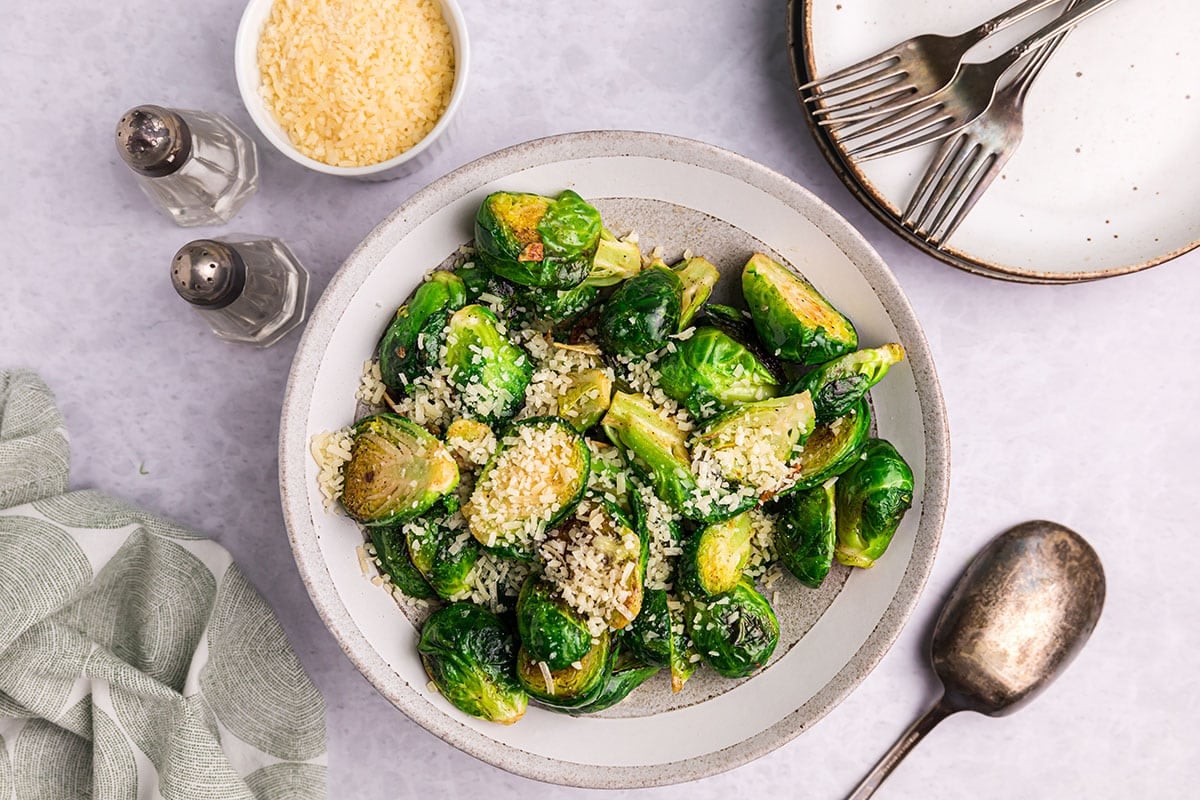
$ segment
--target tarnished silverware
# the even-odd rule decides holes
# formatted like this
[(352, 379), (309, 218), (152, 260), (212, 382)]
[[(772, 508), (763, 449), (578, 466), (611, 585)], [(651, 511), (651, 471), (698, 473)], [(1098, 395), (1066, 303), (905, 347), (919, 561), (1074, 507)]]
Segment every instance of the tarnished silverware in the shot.
[(935, 247), (950, 238), (967, 214), (1010, 159), (1023, 138), (1023, 107), (1027, 92), (1052, 54), (1067, 35), (1067, 30), (1032, 53), (1016, 78), (997, 92), (985, 112), (955, 134), (945, 139), (930, 163), (902, 216), (902, 224)]
[(998, 717), (1014, 712), (1046, 688), (1080, 651), (1097, 623), (1105, 597), (1105, 576), (1097, 554), (1083, 538), (1066, 527), (1045, 520), (1023, 523), (998, 536), (974, 559), (955, 586), (936, 623), (931, 648), (933, 667), (944, 688), (943, 696), (905, 732), (847, 800), (867, 800), (909, 751), (944, 718), (963, 709)]
[(888, 111), (848, 126), (833, 129), (833, 135), (846, 150), (847, 157), (865, 160), (893, 154), (950, 136), (976, 119), (988, 108), (1005, 73), (1028, 53), (1050, 41), (1116, 0), (1084, 0), (1003, 54), (987, 62), (961, 64), (951, 82), (938, 90), (928, 86), (918, 86), (916, 100), (895, 111)]

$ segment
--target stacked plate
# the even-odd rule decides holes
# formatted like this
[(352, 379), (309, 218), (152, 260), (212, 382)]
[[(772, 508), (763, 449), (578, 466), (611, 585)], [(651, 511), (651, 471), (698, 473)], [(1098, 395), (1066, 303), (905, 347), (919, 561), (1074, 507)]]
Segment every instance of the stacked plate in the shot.
[[(1025, 108), (1025, 137), (1021, 147), (954, 235), (938, 250), (901, 225), (900, 217), (937, 144), (865, 163), (853, 158), (809, 116), (809, 124), (821, 149), (846, 185), (878, 218), (920, 249), (958, 268), (989, 277), (1033, 283), (1072, 283), (1134, 272), (1167, 261), (1200, 245), (1200, 161), (1193, 152), (1200, 126), (1200, 14), (1185, 0), (1120, 0), (1082, 23), (1063, 43), (1031, 90)], [(1012, 5), (1013, 1), (915, 0), (895, 4), (886, 0), (791, 0), (789, 11), (789, 40), (796, 86), (877, 53), (908, 37), (926, 33), (958, 34)], [(980, 44), (969, 60), (983, 62), (1015, 41), (1004, 35)], [(1035, 26), (1050, 20), (1051, 10), (1036, 18)]]

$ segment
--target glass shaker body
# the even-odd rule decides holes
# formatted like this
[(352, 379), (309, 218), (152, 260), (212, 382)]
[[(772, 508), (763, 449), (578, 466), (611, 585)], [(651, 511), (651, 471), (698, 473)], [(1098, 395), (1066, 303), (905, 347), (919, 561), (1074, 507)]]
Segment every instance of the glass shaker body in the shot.
[(122, 139), (121, 130), (132, 116), (142, 112), (142, 116), (132, 118), (150, 126), (158, 120), (151, 114), (158, 112), (167, 118), (167, 123), (154, 130), (177, 137), (177, 162), (147, 168), (145, 164), (130, 163), (139, 186), (159, 210), (179, 225), (186, 227), (225, 223), (235, 214), (258, 188), (258, 170), (256, 148), (253, 141), (222, 114), (188, 110), (171, 110), (145, 105), (131, 111), (122, 120), (118, 135), (118, 147), (144, 145), (145, 141)]
[[(305, 319), (309, 274), (289, 248), (279, 239), (240, 234), (232, 234), (212, 239), (193, 241), (180, 250), (173, 263), (173, 280), (177, 290), (205, 320), (216, 335), (224, 340), (266, 347), (272, 345)], [(228, 264), (236, 271), (233, 284), (213, 295), (204, 296), (212, 287), (214, 273), (218, 287), (225, 283), (224, 278), (211, 270), (225, 269)], [(191, 288), (185, 285), (190, 274)]]

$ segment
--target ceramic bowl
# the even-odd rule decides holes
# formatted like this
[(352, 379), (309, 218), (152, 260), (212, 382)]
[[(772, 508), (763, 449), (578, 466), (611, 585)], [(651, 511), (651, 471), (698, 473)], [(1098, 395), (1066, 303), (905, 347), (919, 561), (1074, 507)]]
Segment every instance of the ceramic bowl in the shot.
[[(883, 656), (909, 617), (932, 565), (942, 525), (948, 478), (948, 437), (942, 398), (929, 350), (913, 311), (881, 258), (845, 220), (804, 188), (758, 164), (716, 147), (663, 135), (627, 132), (596, 132), (565, 135), (523, 144), (480, 159), (421, 190), (377, 227), (352, 254), (329, 285), (312, 316), (291, 369), (281, 427), (281, 492), (292, 545), (301, 575), (323, 620), (364, 675), (409, 717), (454, 746), (514, 773), (548, 781), (590, 787), (636, 787), (680, 782), (726, 770), (769, 752), (800, 733), (846, 696)], [(770, 664), (748, 679), (733, 682), (701, 669), (677, 695), (665, 680), (651, 680), (616, 707), (595, 717), (570, 717), (532, 706), (516, 725), (504, 727), (463, 715), (429, 687), (416, 650), (417, 628), (388, 595), (363, 576), (355, 553), (363, 535), (348, 518), (324, 511), (309, 447), (311, 435), (347, 425), (356, 413), (355, 393), (364, 360), (371, 358), (381, 331), (427, 270), (443, 264), (471, 239), (473, 216), (487, 193), (504, 189), (556, 194), (569, 187), (595, 203), (614, 232), (638, 231), (643, 250), (661, 244), (669, 261), (689, 247), (723, 269), (716, 298), (728, 297), (740, 283), (740, 269), (750, 254), (761, 249), (804, 272), (831, 301), (855, 320), (863, 346), (899, 340), (909, 353), (872, 392), (878, 435), (890, 440), (913, 466), (916, 499), (886, 554), (871, 571), (836, 567), (819, 591), (807, 590), (787, 575), (772, 588), (783, 635)]]
[(261, 95), (257, 51), (260, 34), (269, 16), (274, 0), (249, 0), (242, 15), (235, 41), (235, 73), (242, 100), (255, 125), (270, 144), (293, 161), (318, 172), (369, 181), (390, 180), (411, 173), (425, 164), (442, 148), (450, 135), (455, 115), (465, 94), (470, 58), (470, 50), (465, 19), (457, 0), (438, 0), (451, 33), (455, 55), (455, 77), (449, 104), (434, 128), (417, 144), (394, 158), (372, 165), (360, 167), (339, 167), (323, 163), (302, 153), (293, 146), (284, 130), (267, 107)]

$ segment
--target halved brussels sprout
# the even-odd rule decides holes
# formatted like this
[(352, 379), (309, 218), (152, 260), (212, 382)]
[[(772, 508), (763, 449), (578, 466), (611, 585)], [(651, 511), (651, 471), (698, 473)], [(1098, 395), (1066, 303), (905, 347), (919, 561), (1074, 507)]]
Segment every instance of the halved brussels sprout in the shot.
[(344, 486), (341, 501), (348, 515), (364, 525), (391, 525), (415, 518), (456, 487), (459, 479), (458, 468), (451, 454), (437, 438), (408, 419), (392, 413), (381, 413), (364, 418), (354, 425), (350, 458), (343, 467)]
[(853, 464), (868, 439), (871, 421), (870, 407), (864, 397), (850, 413), (829, 422), (818, 423), (806, 441), (799, 456), (800, 467), (795, 471), (796, 480), (794, 486), (787, 491), (802, 491), (822, 484), (830, 478), (840, 475)]
[(679, 277), (683, 286), (680, 318), (678, 324), (678, 330), (682, 330), (688, 326), (696, 314), (708, 299), (721, 274), (712, 263), (701, 257), (691, 257), (672, 268)]
[(705, 418), (733, 406), (774, 397), (778, 394), (778, 380), (750, 350), (718, 328), (712, 327), (698, 327), (692, 336), (675, 342), (657, 364), (661, 376), (658, 384), (667, 396), (683, 404), (694, 417)]
[(457, 602), (434, 612), (427, 620), (421, 632), (418, 647), (426, 672), (441, 694), (464, 713), (503, 724), (513, 724), (525, 714), (528, 698), (514, 675), (515, 647), (511, 636), (497, 617), (487, 609), (469, 602)]
[(438, 595), (444, 599), (466, 596), (472, 590), (467, 578), (481, 554), (479, 545), (466, 530), (453, 530), (445, 526), (444, 519), (427, 516), (406, 526), (406, 538), (409, 556), (413, 564)]
[(516, 674), (524, 690), (543, 704), (556, 709), (572, 709), (587, 705), (599, 698), (612, 665), (609, 634), (605, 631), (576, 663), (580, 666), (569, 665), (561, 670), (550, 670), (548, 665), (533, 658), (524, 646), (518, 650)]
[(609, 407), (613, 390), (613, 382), (607, 371), (600, 369), (588, 369), (572, 373), (568, 376), (566, 384), (557, 398), (558, 415), (572, 424), (575, 429), (582, 433), (598, 423)]
[(866, 444), (859, 458), (838, 480), (836, 486), (837, 544), (835, 556), (842, 563), (852, 567), (870, 568), (887, 549), (904, 515), (913, 502), (914, 480), (912, 470), (891, 444), (885, 440), (873, 439)]
[(614, 285), (635, 276), (642, 268), (641, 252), (637, 243), (620, 239), (603, 227), (597, 249), (592, 263), (592, 267), (585, 281), (589, 285), (596, 287), (605, 287)]
[(604, 501), (587, 500), (580, 505), (573, 516), (552, 533), (539, 550), (545, 562), (544, 574), (568, 603), (580, 609), (582, 602), (591, 604), (597, 617), (606, 614), (605, 621), (612, 629), (624, 629), (638, 614), (642, 605), (645, 563), (648, 553), (645, 541), (615, 504)]
[(745, 404), (723, 414), (706, 425), (694, 438), (693, 447), (697, 461), (710, 461), (725, 480), (752, 487), (761, 494), (772, 494), (786, 487), (794, 470), (789, 464), (799, 444), (807, 438), (814, 426), (814, 416), (810, 398), (807, 392)]
[(678, 565), (680, 582), (683, 589), (693, 595), (704, 598), (712, 598), (730, 591), (738, 584), (749, 561), (753, 533), (750, 514), (746, 512), (727, 520), (707, 526), (693, 533), (684, 543), (683, 552)]
[(778, 508), (778, 519), (775, 531), (775, 546), (781, 562), (788, 571), (804, 584), (818, 589), (831, 568), (836, 540), (835, 479), (830, 479), (820, 486), (788, 496), (781, 501)]
[(523, 647), (534, 661), (544, 661), (552, 671), (565, 668), (584, 657), (591, 647), (592, 637), (583, 619), (560, 598), (554, 595), (554, 586), (532, 574), (524, 583), (517, 601), (516, 612), (519, 636)]
[(602, 307), (599, 320), (598, 333), (600, 343), (606, 352), (627, 357), (643, 356), (665, 345), (668, 337), (678, 332), (681, 318), (684, 286), (679, 276), (669, 268), (652, 265), (620, 285)]
[(881, 380), (887, 373), (890, 367), (904, 358), (904, 349), (900, 344), (891, 343), (878, 348), (860, 350), (846, 355), (818, 367), (801, 378), (794, 386), (793, 391), (809, 391), (812, 396), (816, 419), (820, 422), (831, 420), (845, 415), (866, 395), (867, 391)]
[(501, 332), (498, 319), (489, 308), (479, 305), (469, 305), (460, 309), (451, 317), (447, 337), (445, 364), (449, 369), (449, 381), (459, 391), (463, 405), (470, 414), (490, 423), (508, 419), (521, 407), (533, 370), (532, 361), (523, 349), (511, 343)]
[(512, 423), (501, 437), (495, 453), (484, 468), (470, 498), (461, 508), (472, 534), (481, 544), (506, 554), (527, 559), (532, 557), (532, 543), (535, 537), (556, 525), (576, 507), (588, 484), (590, 452), (585, 440), (564, 420), (556, 417), (535, 417)]
[(760, 338), (775, 355), (784, 359), (809, 364), (822, 363), (852, 351), (857, 347), (857, 333), (852, 323), (826, 300), (810, 283), (762, 253), (751, 256), (744, 268), (742, 278), (743, 294)]
[(599, 212), (573, 191), (567, 190), (554, 199), (537, 195), (502, 192), (490, 194), (482, 204), (475, 219), (475, 240), (481, 262), (494, 273), (521, 285), (544, 288), (567, 289), (576, 286), (588, 276), (600, 238), (602, 226)]
[(453, 272), (437, 271), (427, 277), (407, 304), (401, 306), (382, 337), (379, 348), (379, 362), (381, 377), (387, 388), (398, 395), (406, 394), (414, 381), (429, 374), (438, 363), (445, 330), (451, 314), (466, 303), (466, 291), (462, 280)]
[(369, 535), (375, 550), (376, 558), (381, 574), (387, 575), (391, 583), (407, 596), (420, 599), (427, 599), (435, 596), (435, 592), (409, 557), (405, 536), (398, 526), (377, 526), (368, 529)]
[(686, 619), (693, 643), (703, 660), (718, 673), (729, 678), (745, 677), (766, 664), (778, 643), (779, 627), (776, 617), (769, 603), (753, 586), (749, 580), (744, 579), (728, 593), (710, 601), (690, 597)]

